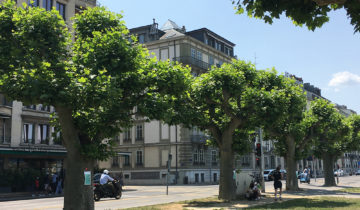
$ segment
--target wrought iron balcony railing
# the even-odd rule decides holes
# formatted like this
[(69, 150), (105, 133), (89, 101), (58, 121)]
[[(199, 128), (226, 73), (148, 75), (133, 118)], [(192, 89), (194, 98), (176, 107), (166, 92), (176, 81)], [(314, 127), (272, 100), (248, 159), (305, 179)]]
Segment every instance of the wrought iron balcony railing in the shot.
[(190, 139), (192, 143), (206, 143), (206, 141), (208, 138), (207, 136), (203, 135), (190, 135)]
[(183, 64), (189, 64), (187, 65), (198, 67), (204, 70), (208, 70), (211, 66), (210, 64), (203, 61), (190, 56), (179, 56), (181, 57), (176, 57), (172, 60), (177, 61)]
[(0, 136), (0, 143), (3, 144), (10, 144), (11, 138), (12, 137), (8, 136), (3, 137), (5, 136)]

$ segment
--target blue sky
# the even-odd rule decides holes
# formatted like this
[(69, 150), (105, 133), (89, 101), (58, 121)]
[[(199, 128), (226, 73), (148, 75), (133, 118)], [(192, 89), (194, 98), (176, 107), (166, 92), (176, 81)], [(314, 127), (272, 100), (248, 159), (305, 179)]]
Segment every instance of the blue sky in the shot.
[(168, 0), (99, 0), (100, 4), (117, 13), (122, 13), (127, 26), (131, 28), (151, 24), (154, 17), (160, 28), (169, 18), (180, 26), (184, 25), (188, 31), (205, 27), (211, 30), (236, 44), (235, 53), (239, 59), (254, 62), (256, 56), (256, 65), (258, 69), (265, 69), (274, 67), (279, 73), (287, 72), (303, 78), (304, 82), (308, 82), (322, 90), (322, 96), (338, 104), (344, 105), (360, 114), (360, 33), (355, 34), (344, 10), (335, 11), (330, 14), (330, 21), (321, 28), (313, 32), (304, 27), (297, 27), (288, 19), (283, 17), (279, 20), (275, 20), (272, 25), (266, 24), (261, 20), (247, 17), (246, 15), (236, 15), (231, 0), (184, 0), (180, 1)]

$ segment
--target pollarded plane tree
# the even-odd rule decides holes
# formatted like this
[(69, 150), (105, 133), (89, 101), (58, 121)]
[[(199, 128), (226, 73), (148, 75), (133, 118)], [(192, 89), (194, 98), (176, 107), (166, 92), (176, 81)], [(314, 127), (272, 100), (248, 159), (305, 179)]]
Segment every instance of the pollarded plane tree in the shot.
[(203, 74), (196, 78), (187, 102), (182, 104), (186, 107), (184, 113), (188, 113), (188, 123), (208, 132), (212, 136), (211, 140), (219, 147), (220, 155), (220, 177), (219, 198), (223, 199), (230, 200), (235, 198), (233, 177), (234, 161), (234, 154), (243, 152), (248, 149), (249, 137), (247, 134), (259, 127), (265, 126), (266, 123), (271, 123), (285, 117), (281, 115), (289, 102), (289, 98), (284, 90), (294, 85), (282, 76), (277, 74), (274, 70), (256, 70), (252, 64), (241, 61), (234, 61), (230, 64), (223, 64), (220, 68), (214, 67), (208, 72)]
[[(171, 117), (175, 112), (175, 99), (185, 94), (191, 83), (191, 74), (188, 68), (150, 58), (148, 52), (135, 42), (135, 38), (130, 36), (121, 16), (107, 11), (101, 7), (85, 10), (74, 18), (73, 32), (69, 32), (64, 21), (56, 10), (49, 11), (36, 7), (17, 8), (12, 1), (6, 1), (0, 5), (0, 91), (11, 99), (21, 101), (25, 104), (42, 104), (54, 106), (56, 111), (56, 119), (60, 125), (63, 144), (67, 149), (64, 208), (69, 209), (85, 210), (94, 209), (92, 186), (84, 186), (84, 169), (92, 170), (96, 160), (103, 160), (113, 155), (110, 139), (124, 128), (133, 124), (134, 106), (140, 115), (146, 116), (148, 120), (159, 119), (171, 123), (177, 120)], [(103, 139), (109, 139), (108, 143), (104, 143)]]
[(308, 29), (314, 31), (316, 28), (320, 28), (325, 23), (329, 21), (328, 13), (335, 10), (344, 9), (346, 12), (351, 24), (354, 28), (355, 33), (360, 31), (360, 0), (296, 0), (292, 1), (284, 0), (237, 0), (232, 3), (235, 5), (236, 13), (239, 14), (246, 12), (248, 16), (263, 19), (267, 23), (272, 24), (274, 19), (279, 19), (283, 15), (292, 20), (294, 24), (299, 26), (306, 25)]

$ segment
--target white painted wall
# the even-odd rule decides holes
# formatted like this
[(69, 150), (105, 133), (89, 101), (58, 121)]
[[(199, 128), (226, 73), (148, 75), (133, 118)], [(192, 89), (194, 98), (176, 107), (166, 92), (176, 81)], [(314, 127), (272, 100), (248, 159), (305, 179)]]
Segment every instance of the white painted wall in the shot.
[(145, 123), (144, 137), (144, 142), (147, 143), (158, 143), (160, 138), (159, 131), (160, 130), (159, 125), (159, 121), (152, 121), (148, 123)]
[(11, 132), (11, 147), (15, 147), (19, 146), (22, 140), (22, 117), (21, 118), (23, 104), (22, 103), (22, 102), (17, 101), (13, 101), (12, 112)]
[(146, 147), (144, 153), (144, 163), (146, 167), (159, 167), (159, 148), (157, 147)]
[(170, 134), (169, 133), (170, 129), (168, 124), (161, 123), (161, 138), (162, 140), (166, 140), (170, 138)]

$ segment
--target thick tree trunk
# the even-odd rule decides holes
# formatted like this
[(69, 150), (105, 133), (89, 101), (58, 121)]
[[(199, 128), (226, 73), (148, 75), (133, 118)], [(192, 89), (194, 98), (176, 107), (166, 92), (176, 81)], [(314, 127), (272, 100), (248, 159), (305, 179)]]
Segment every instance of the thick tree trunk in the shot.
[(285, 158), (286, 164), (286, 169), (287, 173), (286, 178), (286, 190), (296, 191), (299, 190), (298, 184), (298, 180), (296, 174), (296, 169), (295, 150), (295, 142), (293, 138), (288, 138), (287, 141), (287, 153)]
[(78, 133), (73, 122), (71, 109), (66, 108), (62, 107), (56, 107), (62, 129), (62, 132), (65, 146), (67, 150), (67, 156), (65, 162), (65, 175), (64, 198), (64, 210), (93, 210), (94, 208), (93, 192), (92, 187), (92, 176), (90, 185), (84, 185), (84, 171), (87, 170), (93, 172), (94, 162), (95, 161), (86, 159), (81, 155), (80, 150), (80, 144), (79, 140)]
[(334, 174), (334, 164), (335, 158), (333, 155), (325, 153), (322, 157), (323, 157), (324, 167), (324, 175), (325, 181), (324, 186), (336, 186)]
[(219, 146), (220, 152), (220, 176), (219, 195), (219, 199), (229, 200), (233, 200), (236, 198), (235, 185), (235, 181), (233, 178), (233, 170), (234, 170), (233, 166), (234, 156), (232, 148), (232, 134), (227, 134), (229, 135), (224, 135), (222, 136), (222, 140), (223, 144)]

